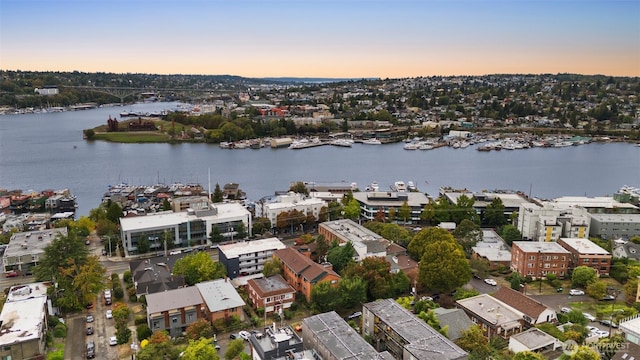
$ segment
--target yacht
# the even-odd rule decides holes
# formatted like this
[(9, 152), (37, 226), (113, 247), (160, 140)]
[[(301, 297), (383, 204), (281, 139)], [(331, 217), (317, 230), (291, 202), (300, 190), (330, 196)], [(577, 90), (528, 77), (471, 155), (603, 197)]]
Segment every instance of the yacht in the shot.
[(417, 191), (417, 187), (415, 185), (412, 181), (408, 181), (407, 184), (407, 190), (411, 192)]
[(379, 187), (378, 183), (374, 181), (375, 182), (373, 182), (367, 186), (366, 191), (376, 192), (379, 191)]
[(363, 140), (362, 144), (374, 145), (378, 145), (382, 144), (380, 140), (376, 138), (370, 138), (372, 139)]
[(397, 192), (406, 192), (406, 187), (404, 182), (402, 181), (396, 181), (392, 187), (392, 189), (396, 191)]
[(411, 142), (407, 143), (402, 147), (406, 150), (416, 150), (420, 147), (420, 143), (416, 142)]

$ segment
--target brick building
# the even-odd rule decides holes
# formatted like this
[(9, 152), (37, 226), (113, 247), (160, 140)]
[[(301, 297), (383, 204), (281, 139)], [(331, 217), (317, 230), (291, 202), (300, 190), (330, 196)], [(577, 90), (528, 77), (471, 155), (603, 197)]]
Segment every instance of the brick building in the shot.
[(533, 278), (543, 277), (550, 273), (564, 278), (568, 273), (570, 252), (557, 243), (553, 242), (516, 241), (512, 243), (511, 256), (511, 269), (524, 276), (530, 276)]

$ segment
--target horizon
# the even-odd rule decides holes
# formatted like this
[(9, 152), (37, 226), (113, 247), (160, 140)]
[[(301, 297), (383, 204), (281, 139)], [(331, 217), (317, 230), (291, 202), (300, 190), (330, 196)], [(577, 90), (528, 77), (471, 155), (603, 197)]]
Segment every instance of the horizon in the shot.
[(10, 71), (64, 72), (171, 75), (224, 75), (257, 78), (389, 79), (441, 76), (449, 77), (464, 76), (569, 74), (626, 77), (640, 77), (640, 1), (628, 0), (549, 1), (543, 0), (508, 1), (504, 0), (424, 0), (353, 0), (349, 1), (315, 0), (300, 2), (289, 0), (257, 1), (253, 0), (219, 1), (187, 0), (115, 0), (104, 2), (73, 0), (0, 0), (0, 49), (2, 54), (0, 68)]

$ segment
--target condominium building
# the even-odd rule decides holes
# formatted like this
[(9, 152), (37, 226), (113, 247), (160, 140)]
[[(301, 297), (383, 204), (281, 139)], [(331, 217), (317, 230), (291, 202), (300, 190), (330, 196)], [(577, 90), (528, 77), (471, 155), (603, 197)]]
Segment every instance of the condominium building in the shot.
[(286, 245), (282, 243), (279, 238), (271, 238), (240, 242), (222, 245), (218, 246), (219, 262), (224, 265), (227, 271), (227, 276), (233, 279), (239, 276), (244, 276), (261, 273), (264, 267), (264, 263), (272, 258), (273, 254), (276, 250), (286, 248)]
[(599, 275), (604, 274), (608, 276), (611, 264), (611, 255), (609, 252), (588, 239), (566, 238), (560, 238), (557, 243), (570, 252), (569, 263), (570, 270), (580, 266), (586, 266), (594, 268)]
[[(417, 192), (379, 192), (374, 191), (370, 192), (357, 192), (353, 193), (353, 197), (360, 205), (360, 216), (367, 220), (374, 220), (381, 212), (388, 220), (391, 208), (396, 213), (396, 219), (390, 220), (402, 223), (416, 223), (420, 222), (420, 216), (425, 206), (428, 202), (428, 198), (425, 194)], [(399, 209), (406, 203), (411, 210), (409, 217), (405, 219), (399, 217)]]
[(2, 256), (3, 272), (7, 273), (14, 272), (18, 274), (26, 274), (32, 272), (32, 267), (38, 264), (40, 258), (44, 253), (44, 249), (58, 236), (66, 237), (68, 233), (67, 227), (44, 230), (21, 232), (13, 234)]
[(524, 276), (529, 276), (533, 278), (540, 278), (545, 276), (550, 273), (560, 277), (568, 276), (569, 262), (570, 252), (557, 243), (552, 242), (517, 241), (512, 243), (511, 256), (511, 269)]

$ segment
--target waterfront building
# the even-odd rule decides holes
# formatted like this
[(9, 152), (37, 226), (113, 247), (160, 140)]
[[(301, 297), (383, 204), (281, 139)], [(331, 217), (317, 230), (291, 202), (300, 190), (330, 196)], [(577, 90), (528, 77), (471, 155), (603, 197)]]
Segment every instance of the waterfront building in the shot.
[(273, 257), (273, 253), (277, 250), (286, 248), (286, 245), (279, 240), (281, 239), (275, 238), (271, 238), (238, 242), (218, 246), (219, 262), (225, 266), (228, 276), (232, 279), (242, 276), (257, 274), (261, 273), (264, 268), (264, 263)]
[(204, 302), (197, 287), (192, 286), (150, 294), (146, 295), (146, 303), (147, 323), (151, 331), (166, 331), (171, 337), (181, 336), (190, 324), (204, 317)]
[(397, 359), (387, 351), (379, 352), (359, 335), (351, 326), (334, 311), (332, 311), (305, 318), (302, 323), (302, 337), (305, 348), (311, 348), (324, 360), (372, 359), (390, 360)]
[(599, 275), (608, 275), (611, 264), (611, 255), (609, 252), (588, 239), (570, 238), (560, 238), (557, 243), (570, 252), (569, 260), (569, 268), (574, 269), (579, 266), (586, 266), (591, 267), (596, 270)]
[[(425, 194), (417, 192), (357, 192), (353, 193), (353, 198), (359, 202), (361, 214), (360, 215), (364, 220), (373, 221), (380, 210), (388, 220), (390, 209), (394, 209), (396, 216), (400, 208), (406, 202), (411, 210), (410, 218), (406, 219), (406, 223), (420, 223), (420, 216), (425, 206), (428, 202), (428, 198)], [(392, 219), (399, 223), (404, 223), (405, 219)]]
[(473, 208), (480, 217), (485, 213), (486, 207), (492, 203), (497, 197), (501, 200), (504, 207), (504, 213), (505, 219), (509, 219), (512, 215), (514, 213), (519, 211), (521, 205), (526, 204), (530, 202), (523, 194), (514, 192), (472, 192), (466, 189), (460, 190), (456, 190), (448, 188), (444, 188), (440, 190), (441, 195), (445, 197), (450, 204), (454, 205), (458, 203), (458, 198), (463, 195), (473, 200)]
[[(270, 220), (272, 227), (276, 227), (278, 220), (278, 215), (295, 210), (306, 215), (311, 214), (317, 219), (319, 218), (321, 208), (327, 206), (326, 201), (318, 198), (307, 198), (302, 194), (291, 192), (286, 194), (277, 196), (274, 201), (264, 204), (262, 210), (263, 211), (262, 216), (267, 218)], [(298, 222), (304, 222), (305, 219), (298, 219)]]
[(13, 286), (9, 290), (6, 301), (0, 314), (0, 321), (2, 333), (0, 337), (0, 359), (36, 359), (45, 357), (47, 339), (46, 334), (48, 327), (47, 294), (47, 286), (43, 283), (33, 283), (29, 284)]
[(237, 234), (236, 227), (242, 222), (250, 237), (252, 225), (250, 212), (238, 203), (233, 202), (210, 205), (207, 209), (199, 210), (190, 210), (182, 212), (165, 212), (148, 214), (143, 216), (124, 217), (120, 218), (121, 234), (126, 256), (137, 253), (137, 245), (141, 236), (145, 236), (149, 239), (152, 250), (164, 249), (165, 243), (173, 243), (177, 247), (186, 247), (197, 245), (211, 245), (210, 234), (215, 226), (226, 239), (232, 240)]
[(376, 301), (363, 304), (361, 325), (363, 335), (372, 339), (373, 347), (379, 351), (388, 351), (394, 359), (402, 360), (414, 359), (419, 360), (439, 360), (468, 359), (468, 354), (457, 345), (392, 299), (381, 299)]
[(555, 242), (542, 242), (520, 241), (516, 241), (512, 243), (511, 254), (511, 269), (523, 276), (529, 276), (535, 279), (543, 277), (550, 273), (562, 278), (568, 275), (570, 252)]
[(635, 205), (628, 203), (624, 203), (617, 201), (612, 197), (594, 197), (567, 196), (554, 199), (550, 202), (555, 208), (562, 209), (567, 209), (573, 207), (581, 207), (586, 209), (590, 214), (607, 213), (618, 213), (635, 214), (640, 213), (640, 209)]
[(290, 285), (286, 281), (281, 275), (272, 275), (274, 276), (251, 279), (248, 280), (246, 286), (248, 296), (254, 308), (256, 309), (263, 308), (266, 315), (276, 313), (280, 313), (286, 309), (290, 308), (295, 301), (295, 296), (296, 290)]
[(40, 258), (44, 253), (44, 249), (58, 236), (66, 237), (68, 234), (67, 227), (51, 229), (16, 233), (12, 235), (6, 248), (2, 256), (3, 273), (24, 274), (31, 273), (33, 267), (39, 263)]
[(352, 244), (356, 253), (354, 260), (358, 262), (367, 257), (386, 257), (386, 249), (390, 242), (379, 235), (356, 223), (349, 219), (340, 219), (342, 220), (329, 221), (319, 224), (318, 229), (318, 234), (324, 236), (329, 244), (336, 240), (342, 244), (349, 242)]

